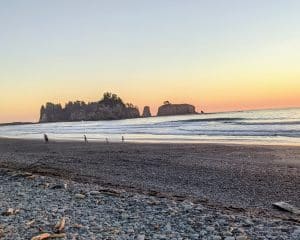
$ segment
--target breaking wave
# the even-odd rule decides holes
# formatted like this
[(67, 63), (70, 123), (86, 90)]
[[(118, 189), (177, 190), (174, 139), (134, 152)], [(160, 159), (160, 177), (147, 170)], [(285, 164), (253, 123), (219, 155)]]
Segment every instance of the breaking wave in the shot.
[(248, 111), (224, 113), (158, 117), (108, 121), (78, 122), (66, 122), (5, 126), (0, 126), (0, 137), (25, 138), (30, 138), (41, 139), (42, 134), (47, 133), (51, 139), (63, 139), (82, 140), (83, 133), (90, 139), (101, 141), (108, 138), (114, 141), (120, 141), (122, 135), (127, 140), (149, 142), (171, 141), (184, 142), (190, 141), (194, 142), (208, 141), (217, 142), (221, 140), (226, 142), (258, 142), (282, 144), (291, 143), (295, 143), (300, 145), (300, 108), (296, 109), (271, 110), (257, 111)]

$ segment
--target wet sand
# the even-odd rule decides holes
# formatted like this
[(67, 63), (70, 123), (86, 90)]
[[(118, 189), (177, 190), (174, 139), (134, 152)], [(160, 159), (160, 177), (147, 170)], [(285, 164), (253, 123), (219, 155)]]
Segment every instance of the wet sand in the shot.
[(41, 141), (28, 140), (0, 139), (0, 168), (20, 169), (47, 175), (53, 175), (81, 182), (93, 183), (140, 192), (158, 192), (173, 195), (190, 196), (225, 206), (229, 206), (249, 208), (271, 208), (271, 203), (277, 201), (287, 201), (300, 207), (300, 147), (290, 146), (227, 145), (215, 144), (159, 144), (107, 143), (53, 142), (46, 144)]

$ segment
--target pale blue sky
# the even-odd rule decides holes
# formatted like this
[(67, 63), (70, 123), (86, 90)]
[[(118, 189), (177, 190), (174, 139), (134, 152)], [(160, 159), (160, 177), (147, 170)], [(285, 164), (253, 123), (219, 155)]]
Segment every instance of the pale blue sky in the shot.
[[(262, 56), (270, 55), (273, 59), (279, 56), (283, 59), (275, 64), (268, 59), (267, 67), (278, 69), (278, 66), (290, 61), (299, 60), (300, 24), (300, 0), (255, 0), (249, 1), (239, 0), (173, 1), (169, 0), (133, 1), (52, 0), (46, 1), (34, 0), (7, 0), (0, 3), (0, 86), (6, 93), (15, 90), (20, 98), (30, 98), (31, 103), (48, 100), (61, 101), (78, 95), (78, 90), (73, 91), (68, 88), (80, 89), (83, 94), (78, 97), (85, 100), (89, 95), (91, 99), (96, 97), (96, 87), (98, 92), (108, 90), (115, 91), (128, 97), (136, 93), (136, 99), (132, 97), (130, 101), (136, 100), (139, 104), (149, 103), (156, 105), (154, 99), (143, 96), (157, 92), (152, 86), (159, 83), (174, 84), (174, 91), (158, 92), (169, 97), (178, 95), (177, 99), (181, 99), (178, 94), (184, 85), (182, 81), (190, 81), (189, 87), (195, 89), (200, 86), (213, 91), (213, 80), (216, 85), (227, 84), (225, 79), (211, 79), (217, 70), (223, 74), (222, 68), (228, 68), (228, 63), (235, 63), (231, 71), (241, 62), (244, 68), (257, 61), (263, 64)], [(150, 92), (142, 92), (140, 88), (136, 88), (139, 84), (148, 88)], [(134, 86), (132, 91), (124, 89), (119, 85)], [(1, 101), (11, 101), (8, 95), (0, 97)], [(36, 97), (32, 96), (31, 91), (39, 92)], [(236, 84), (236, 79), (230, 84)], [(17, 98), (12, 93), (11, 98)], [(203, 72), (203, 78), (199, 77)], [(293, 71), (298, 69), (288, 69)]]

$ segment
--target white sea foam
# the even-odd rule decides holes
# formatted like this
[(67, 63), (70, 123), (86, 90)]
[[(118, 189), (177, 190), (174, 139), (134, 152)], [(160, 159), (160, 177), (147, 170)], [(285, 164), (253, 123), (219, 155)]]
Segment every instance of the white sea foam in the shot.
[(50, 139), (62, 140), (64, 139), (83, 140), (83, 133), (91, 140), (104, 141), (107, 137), (111, 141), (121, 141), (121, 136), (125, 136), (125, 141), (148, 142), (210, 142), (243, 143), (284, 144), (293, 144), (300, 145), (300, 108), (294, 109), (272, 110), (249, 111), (207, 114), (178, 116), (145, 118), (109, 121), (71, 122), (49, 123), (24, 125), (4, 126), (0, 127), (0, 137), (42, 139), (42, 134), (47, 133)]

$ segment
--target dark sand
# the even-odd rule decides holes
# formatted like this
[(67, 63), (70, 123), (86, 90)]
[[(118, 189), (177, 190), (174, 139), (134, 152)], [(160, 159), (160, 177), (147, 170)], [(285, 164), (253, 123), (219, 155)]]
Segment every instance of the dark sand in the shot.
[(51, 142), (47, 145), (41, 141), (4, 139), (0, 139), (0, 168), (21, 169), (41, 174), (54, 175), (78, 181), (98, 183), (104, 186), (110, 186), (137, 191), (156, 191), (168, 194), (190, 196), (227, 206), (243, 207), (250, 208), (254, 207), (271, 208), (271, 203), (277, 201), (287, 201), (300, 207), (300, 147), (284, 146), (227, 145), (213, 144), (172, 144), (92, 143), (86, 144), (79, 142)]

